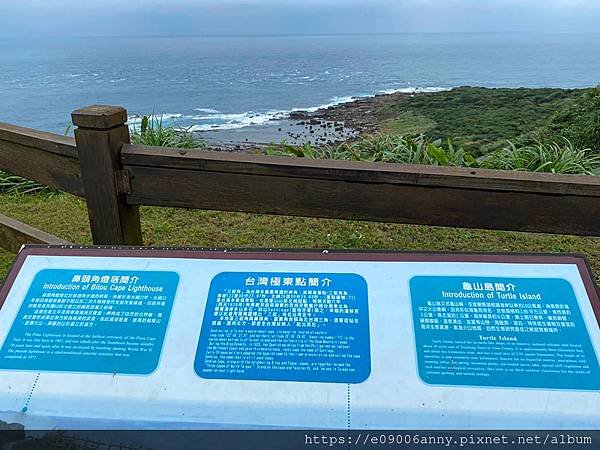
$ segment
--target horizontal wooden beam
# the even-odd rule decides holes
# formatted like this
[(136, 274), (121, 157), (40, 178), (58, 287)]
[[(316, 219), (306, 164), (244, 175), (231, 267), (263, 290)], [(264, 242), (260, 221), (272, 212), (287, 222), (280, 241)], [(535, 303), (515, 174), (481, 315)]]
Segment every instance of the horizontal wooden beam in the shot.
[(70, 137), (18, 126), (8, 124), (0, 122), (0, 141), (6, 141), (34, 148), (56, 154), (73, 158), (77, 158), (77, 150), (74, 138)]
[(73, 139), (66, 137), (8, 125), (0, 124), (0, 170), (5, 171), (72, 194), (80, 196), (84, 195), (77, 151)]
[(22, 245), (29, 244), (70, 245), (68, 241), (55, 236), (3, 215), (0, 215), (0, 247), (17, 254)]
[(311, 179), (338, 180), (349, 180), (365, 182), (473, 189), (485, 189), (546, 194), (565, 194), (600, 197), (600, 177), (512, 171), (417, 165), (297, 158), (221, 152), (217, 151), (175, 149), (137, 145), (124, 145), (122, 152), (122, 160), (124, 165), (245, 174), (251, 175), (294, 176)]
[(256, 155), (235, 155), (212, 152), (161, 149), (128, 145), (123, 148), (122, 159), (130, 179), (131, 193), (126, 197), (129, 204), (140, 205), (173, 206), (204, 209), (417, 224), (582, 235), (600, 235), (600, 182), (594, 177), (568, 176), (432, 167), (267, 157)]

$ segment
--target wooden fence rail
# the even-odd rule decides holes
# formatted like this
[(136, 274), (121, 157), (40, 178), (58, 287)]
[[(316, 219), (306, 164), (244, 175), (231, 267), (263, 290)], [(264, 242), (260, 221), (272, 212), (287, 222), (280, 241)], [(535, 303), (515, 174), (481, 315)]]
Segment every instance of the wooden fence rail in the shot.
[(0, 169), (41, 183), (81, 197), (84, 195), (79, 164), (77, 147), (73, 138), (58, 135), (0, 123)]
[(16, 174), (85, 198), (87, 203), (93, 239), (96, 244), (142, 244), (138, 205), (149, 205), (389, 222), (489, 229), (600, 236), (600, 177), (517, 172), (477, 169), (321, 160), (227, 153), (215, 151), (160, 148), (130, 144), (126, 112), (123, 108), (97, 105), (74, 111), (75, 139), (0, 123), (0, 169)]
[(67, 241), (8, 217), (0, 214), (0, 246), (10, 252), (17, 253), (22, 246), (26, 244), (68, 245), (72, 243)]

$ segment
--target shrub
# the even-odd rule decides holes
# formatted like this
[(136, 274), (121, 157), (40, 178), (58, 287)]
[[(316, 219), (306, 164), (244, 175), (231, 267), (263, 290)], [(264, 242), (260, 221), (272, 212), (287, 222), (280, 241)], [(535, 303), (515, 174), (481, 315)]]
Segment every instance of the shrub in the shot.
[(600, 153), (600, 85), (598, 87), (586, 90), (583, 94), (571, 101), (562, 109), (556, 112), (550, 119), (543, 133), (546, 142), (551, 141), (557, 142), (560, 137), (567, 138), (576, 148), (587, 148), (592, 149), (595, 153)]

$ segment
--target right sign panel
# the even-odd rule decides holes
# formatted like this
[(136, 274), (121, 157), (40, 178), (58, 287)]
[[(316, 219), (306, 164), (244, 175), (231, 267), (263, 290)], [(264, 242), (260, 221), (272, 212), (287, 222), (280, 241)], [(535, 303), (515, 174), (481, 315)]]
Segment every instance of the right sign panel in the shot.
[(600, 390), (600, 372), (596, 356), (572, 286), (566, 280), (558, 278), (513, 278), (434, 276), (416, 276), (409, 281), (419, 377), (427, 384), (442, 385), (587, 390)]

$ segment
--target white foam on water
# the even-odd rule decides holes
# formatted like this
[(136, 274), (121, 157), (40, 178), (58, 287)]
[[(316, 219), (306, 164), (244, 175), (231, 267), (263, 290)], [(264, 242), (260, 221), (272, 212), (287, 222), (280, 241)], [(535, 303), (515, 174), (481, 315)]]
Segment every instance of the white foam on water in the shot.
[(349, 103), (361, 97), (347, 96), (342, 97), (333, 97), (329, 103), (317, 106), (305, 108), (294, 108), (288, 112), (297, 112), (301, 111), (310, 112), (315, 112), (322, 109), (326, 109), (335, 106), (345, 103)]
[[(182, 114), (178, 113), (164, 113), (160, 114), (155, 114), (153, 115), (156, 120), (163, 120), (163, 122), (167, 122), (172, 119), (177, 119), (187, 117)], [(133, 115), (128, 117), (128, 121), (129, 125), (140, 124), (143, 116), (139, 115)]]
[(451, 90), (451, 88), (435, 87), (405, 87), (407, 88), (387, 89), (379, 91), (380, 94), (409, 93), (407, 94), (422, 93), (429, 93), (442, 92)]
[(217, 114), (221, 113), (221, 112), (215, 109), (209, 108), (196, 108), (193, 110), (200, 112), (211, 114)]
[(217, 114), (206, 116), (188, 116), (192, 120), (208, 120), (215, 121), (212, 123), (198, 124), (192, 125), (189, 129), (193, 131), (227, 130), (241, 128), (249, 126), (254, 126), (263, 125), (273, 120), (285, 119), (289, 113), (288, 111), (271, 111), (260, 113), (249, 111), (251, 112), (224, 114)]

